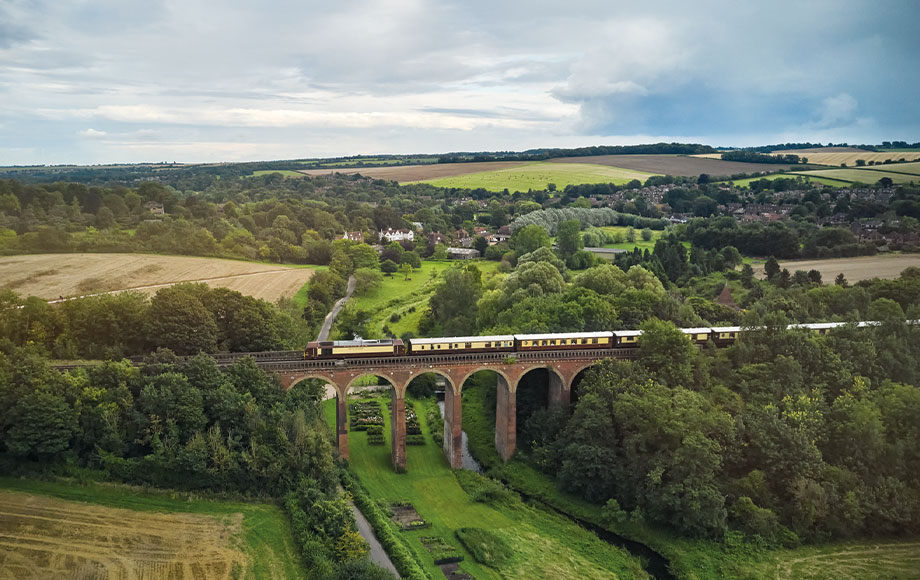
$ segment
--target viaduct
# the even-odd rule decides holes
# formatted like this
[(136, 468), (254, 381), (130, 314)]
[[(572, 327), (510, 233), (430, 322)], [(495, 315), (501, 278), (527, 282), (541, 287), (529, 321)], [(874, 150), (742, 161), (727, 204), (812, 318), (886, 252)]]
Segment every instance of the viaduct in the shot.
[(506, 461), (514, 453), (516, 445), (516, 390), (522, 378), (533, 370), (546, 369), (549, 379), (549, 405), (570, 405), (572, 386), (578, 374), (603, 359), (630, 359), (635, 357), (635, 349), (614, 349), (535, 351), (508, 353), (475, 353), (345, 359), (295, 360), (262, 360), (256, 355), (256, 362), (265, 370), (277, 373), (286, 390), (305, 379), (320, 379), (333, 386), (337, 393), (336, 422), (336, 441), (341, 455), (348, 457), (347, 394), (358, 378), (368, 375), (376, 375), (389, 381), (392, 387), (391, 443), (393, 467), (401, 472), (406, 470), (406, 442), (405, 397), (407, 387), (414, 378), (427, 373), (433, 373), (446, 379), (444, 419), (444, 453), (452, 469), (461, 467), (462, 437), (461, 393), (465, 381), (476, 372), (486, 370), (495, 372), (497, 376), (497, 391), (495, 445), (501, 457)]

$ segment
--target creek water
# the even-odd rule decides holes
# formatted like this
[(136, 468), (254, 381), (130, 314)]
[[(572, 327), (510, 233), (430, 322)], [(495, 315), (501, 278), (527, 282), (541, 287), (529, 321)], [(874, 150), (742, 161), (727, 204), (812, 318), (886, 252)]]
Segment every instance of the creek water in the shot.
[[(677, 580), (669, 571), (667, 558), (643, 544), (623, 537), (593, 523), (559, 510), (548, 504), (521, 491), (513, 486), (510, 482), (503, 480), (503, 483), (520, 495), (523, 501), (537, 505), (544, 510), (553, 512), (572, 521), (580, 526), (593, 532), (602, 540), (610, 544), (621, 548), (640, 559), (645, 569), (654, 580)], [(469, 451), (467, 433), (462, 431), (462, 468), (482, 474), (484, 469), (472, 456)], [(444, 413), (443, 393), (438, 393), (438, 405), (442, 418)]]

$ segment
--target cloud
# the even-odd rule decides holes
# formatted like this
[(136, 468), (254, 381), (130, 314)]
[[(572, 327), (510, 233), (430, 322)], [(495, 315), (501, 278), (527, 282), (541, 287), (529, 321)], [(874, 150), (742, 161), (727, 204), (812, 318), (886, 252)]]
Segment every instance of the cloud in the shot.
[(86, 129), (81, 131), (80, 130), (78, 134), (82, 137), (90, 139), (98, 139), (106, 137), (108, 133), (90, 128)]
[[(729, 145), (772, 140), (785, 135), (816, 136), (848, 132), (841, 140), (915, 139), (920, 130), (920, 110), (914, 97), (920, 89), (919, 42), (914, 23), (920, 20), (920, 4), (912, 1), (818, 0), (811, 2), (729, 3), (707, 0), (692, 3), (664, 0), (573, 0), (567, 3), (514, 0), (360, 0), (346, 3), (276, 0), (265, 5), (219, 4), (212, 0), (155, 0), (151, 2), (7, 0), (0, 8), (0, 145), (35, 151), (35, 162), (105, 162), (131, 154), (167, 158), (194, 153), (197, 161), (249, 154), (259, 158), (397, 151), (485, 150), (666, 139), (691, 139)], [(145, 148), (117, 149), (113, 142), (143, 143)], [(245, 141), (238, 147), (218, 147), (223, 139)]]

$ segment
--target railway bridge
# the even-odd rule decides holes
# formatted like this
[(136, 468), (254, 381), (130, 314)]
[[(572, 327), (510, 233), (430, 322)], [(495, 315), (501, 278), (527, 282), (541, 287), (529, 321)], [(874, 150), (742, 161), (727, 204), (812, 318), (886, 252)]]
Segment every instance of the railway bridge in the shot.
[(625, 348), (599, 349), (484, 353), (463, 353), (341, 359), (302, 360), (261, 360), (257, 354), (256, 361), (264, 370), (277, 373), (286, 390), (305, 379), (320, 379), (333, 386), (336, 391), (336, 441), (341, 455), (348, 457), (348, 392), (360, 377), (371, 375), (385, 378), (392, 385), (391, 450), (394, 468), (398, 471), (406, 470), (406, 443), (405, 394), (410, 381), (429, 372), (441, 376), (446, 380), (444, 418), (444, 453), (452, 468), (460, 468), (462, 445), (462, 388), (468, 378), (478, 371), (493, 371), (497, 377), (497, 391), (495, 445), (504, 461), (514, 453), (516, 445), (516, 394), (518, 385), (524, 376), (537, 369), (545, 369), (549, 378), (549, 405), (569, 405), (572, 387), (578, 374), (602, 359), (633, 359), (636, 354), (635, 349)]

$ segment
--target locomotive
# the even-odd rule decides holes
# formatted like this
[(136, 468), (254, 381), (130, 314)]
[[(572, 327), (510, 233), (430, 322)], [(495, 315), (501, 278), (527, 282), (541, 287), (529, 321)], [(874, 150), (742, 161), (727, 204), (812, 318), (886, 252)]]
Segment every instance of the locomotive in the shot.
[[(633, 348), (639, 345), (642, 330), (617, 330), (609, 331), (480, 336), (429, 338), (367, 340), (358, 338), (354, 340), (309, 342), (304, 351), (304, 359), (311, 359), (406, 356), (464, 353), (544, 351), (575, 349)], [(693, 344), (701, 345), (711, 342), (718, 346), (726, 346), (734, 343), (745, 330), (739, 326), (680, 328)], [(790, 324), (789, 329), (805, 329), (821, 335), (848, 323), (834, 322), (830, 323)], [(860, 327), (875, 325), (875, 322), (859, 322)]]

